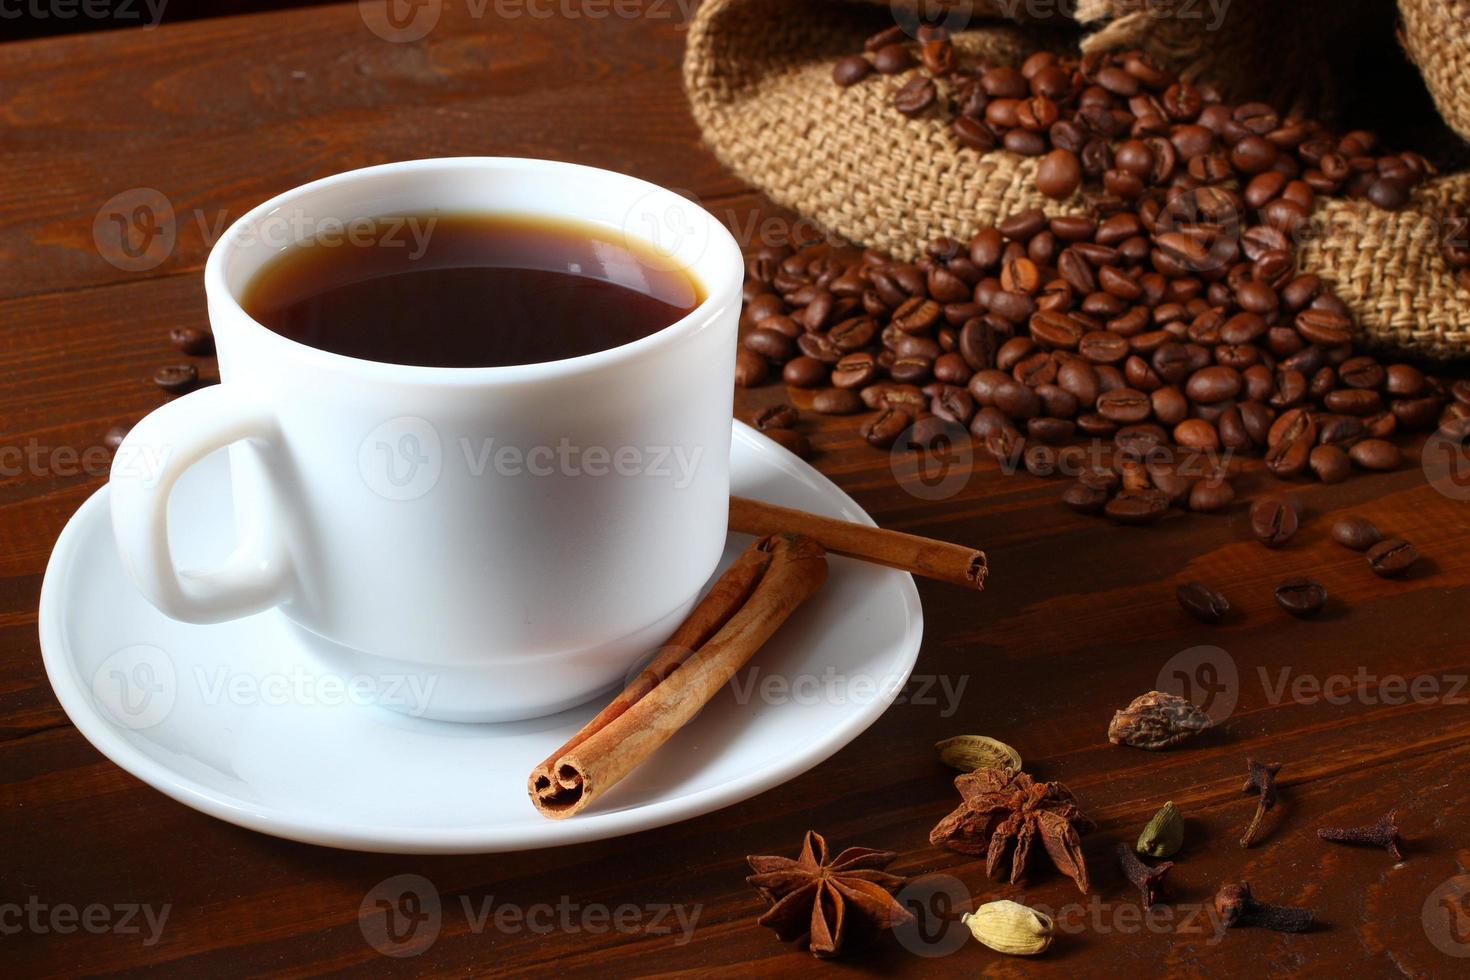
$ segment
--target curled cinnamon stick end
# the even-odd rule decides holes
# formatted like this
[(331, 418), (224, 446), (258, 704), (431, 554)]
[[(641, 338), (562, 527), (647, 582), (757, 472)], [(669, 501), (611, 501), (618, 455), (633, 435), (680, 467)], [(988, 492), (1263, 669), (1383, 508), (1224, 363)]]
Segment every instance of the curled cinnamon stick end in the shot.
[(715, 584), (648, 666), (594, 719), (530, 773), (527, 789), (537, 810), (549, 818), (561, 819), (576, 815), (632, 771), (688, 721), (723, 687), (803, 601), (816, 591), (828, 575), (824, 549), (813, 540), (799, 535), (779, 534), (758, 539)]
[(988, 561), (983, 551), (907, 533), (858, 524), (734, 495), (730, 502), (730, 530), (759, 535), (787, 533), (810, 537), (829, 552), (894, 568), (924, 577), (976, 590), (983, 589), (988, 572)]

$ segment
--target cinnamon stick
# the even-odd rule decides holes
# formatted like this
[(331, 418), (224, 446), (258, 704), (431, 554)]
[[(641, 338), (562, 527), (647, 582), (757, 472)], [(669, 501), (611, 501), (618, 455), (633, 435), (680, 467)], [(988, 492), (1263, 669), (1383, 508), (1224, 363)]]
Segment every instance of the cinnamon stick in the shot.
[(730, 530), (757, 535), (781, 533), (799, 534), (811, 538), (829, 552), (880, 564), (929, 578), (977, 590), (983, 589), (988, 570), (987, 558), (983, 551), (906, 533), (857, 524), (733, 495), (730, 501)]
[(791, 534), (775, 534), (758, 539), (715, 584), (648, 666), (598, 715), (532, 771), (527, 784), (533, 804), (546, 818), (563, 819), (582, 811), (644, 761), (688, 721), (723, 687), (803, 601), (815, 592), (828, 575), (823, 549), (811, 539)]

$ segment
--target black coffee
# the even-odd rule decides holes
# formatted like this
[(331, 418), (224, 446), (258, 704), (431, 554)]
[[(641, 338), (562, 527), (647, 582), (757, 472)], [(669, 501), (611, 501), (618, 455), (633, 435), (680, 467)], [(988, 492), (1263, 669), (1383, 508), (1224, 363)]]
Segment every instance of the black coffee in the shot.
[(370, 219), (292, 246), (273, 259), (248, 284), (241, 301), (246, 312), (273, 331), (319, 349), (372, 361), (436, 367), (484, 367), (553, 361), (616, 347), (652, 334), (684, 317), (703, 301), (703, 291), (690, 273), (614, 231), (578, 222), (497, 214), (431, 214)]

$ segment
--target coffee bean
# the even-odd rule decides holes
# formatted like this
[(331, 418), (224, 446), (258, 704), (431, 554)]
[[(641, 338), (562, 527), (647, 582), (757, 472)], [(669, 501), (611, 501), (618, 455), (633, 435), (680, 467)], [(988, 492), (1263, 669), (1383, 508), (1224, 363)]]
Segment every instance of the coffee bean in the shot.
[(752, 421), (755, 428), (761, 431), (773, 428), (794, 428), (800, 418), (797, 409), (787, 404), (778, 404), (764, 409), (757, 413)]
[(1152, 406), (1149, 396), (1132, 388), (1121, 388), (1101, 394), (1097, 400), (1097, 412), (1110, 421), (1121, 424), (1137, 423), (1146, 420), (1152, 414)]
[(1353, 463), (1363, 469), (1373, 471), (1389, 471), (1398, 468), (1402, 460), (1402, 454), (1396, 445), (1384, 439), (1372, 438), (1362, 440), (1351, 447), (1349, 454)]
[(831, 370), (830, 382), (834, 387), (842, 389), (853, 389), (865, 387), (876, 379), (878, 372), (876, 358), (870, 353), (854, 353), (843, 356)]
[(1268, 437), (1267, 468), (1278, 477), (1289, 478), (1300, 474), (1307, 468), (1311, 450), (1317, 439), (1316, 425), (1309, 413), (1302, 409), (1293, 409), (1280, 416), (1272, 426)]
[(762, 328), (758, 328), (745, 335), (742, 341), (744, 347), (775, 363), (782, 363), (790, 358), (794, 354), (792, 340), (778, 331)]
[(1327, 484), (1335, 484), (1347, 479), (1351, 472), (1351, 464), (1348, 454), (1339, 445), (1323, 444), (1312, 449), (1309, 458), (1310, 469), (1320, 482)]
[(205, 356), (213, 353), (215, 349), (214, 338), (211, 332), (199, 328), (186, 326), (170, 329), (170, 339), (173, 345), (183, 353), (194, 356)]
[(1230, 482), (1223, 477), (1211, 477), (1195, 483), (1191, 489), (1188, 500), (1188, 506), (1190, 510), (1203, 513), (1215, 513), (1228, 507), (1235, 500), (1235, 491)]
[(171, 394), (179, 394), (194, 388), (198, 381), (198, 372), (195, 366), (189, 364), (165, 365), (155, 370), (152, 380), (158, 387)]
[(783, 367), (782, 376), (784, 383), (793, 387), (804, 388), (816, 387), (824, 383), (828, 375), (828, 368), (820, 362), (810, 357), (800, 355), (787, 362)]
[(1327, 592), (1321, 584), (1305, 578), (1294, 578), (1283, 582), (1274, 588), (1274, 596), (1279, 606), (1288, 613), (1298, 618), (1308, 618), (1320, 612), (1327, 600)]
[(878, 48), (874, 53), (873, 66), (879, 73), (891, 75), (900, 74), (913, 66), (913, 58), (906, 46), (899, 43), (891, 43)]
[(933, 397), (930, 406), (930, 411), (937, 416), (962, 427), (967, 427), (975, 414), (976, 408), (972, 397), (965, 388), (945, 384)]
[(103, 445), (114, 453), (122, 443), (132, 426), (120, 423), (109, 428), (103, 437)]
[(1048, 417), (1036, 417), (1027, 420), (1026, 427), (1028, 439), (1052, 446), (1062, 445), (1072, 438), (1076, 429), (1075, 423), (1070, 420)]
[(1340, 519), (1334, 523), (1331, 532), (1333, 539), (1343, 546), (1356, 551), (1365, 551), (1381, 541), (1382, 535), (1376, 525), (1368, 519), (1358, 516), (1349, 516)]
[(1381, 577), (1390, 578), (1403, 575), (1420, 558), (1417, 550), (1412, 544), (1400, 538), (1388, 538), (1370, 547), (1366, 555), (1369, 566), (1373, 572)]
[(848, 415), (862, 412), (865, 407), (861, 398), (856, 391), (839, 388), (818, 389), (812, 396), (811, 407), (816, 412), (829, 415)]
[(922, 76), (916, 76), (904, 85), (895, 93), (893, 101), (896, 109), (908, 117), (916, 117), (922, 114), (934, 104), (937, 98), (937, 89), (932, 79)]
[(871, 72), (874, 66), (864, 56), (855, 54), (840, 59), (833, 68), (833, 79), (839, 86), (848, 87), (866, 78)]
[(1103, 510), (1110, 500), (1110, 494), (1107, 490), (1078, 481), (1070, 486), (1061, 496), (1064, 504), (1078, 513), (1095, 514)]
[(1199, 621), (1212, 625), (1220, 623), (1229, 613), (1231, 609), (1230, 603), (1223, 594), (1200, 582), (1190, 582), (1179, 586), (1176, 591), (1177, 600), (1184, 611)]
[(766, 377), (768, 368), (767, 359), (743, 346), (736, 350), (735, 383), (742, 387), (753, 387), (762, 384)]
[(1276, 548), (1285, 544), (1296, 532), (1299, 526), (1299, 517), (1295, 505), (1287, 499), (1277, 496), (1268, 496), (1257, 499), (1252, 505), (1250, 511), (1250, 523), (1252, 534), (1267, 547)]
[(763, 434), (795, 455), (802, 459), (809, 459), (812, 454), (812, 448), (807, 437), (793, 430), (780, 428), (766, 429)]
[(1202, 418), (1192, 418), (1179, 423), (1173, 430), (1173, 439), (1178, 445), (1187, 449), (1206, 451), (1220, 448), (1220, 438), (1217, 429), (1208, 421)]
[(862, 436), (872, 446), (885, 449), (891, 447), (912, 423), (911, 415), (901, 409), (885, 408), (864, 423), (861, 429)]
[(1039, 192), (1054, 199), (1061, 200), (1068, 198), (1077, 190), (1081, 183), (1082, 173), (1081, 165), (1075, 153), (1064, 149), (1056, 149), (1042, 157), (1037, 169), (1036, 186)]
[(1107, 516), (1122, 524), (1137, 525), (1149, 524), (1155, 522), (1169, 510), (1169, 502), (1167, 496), (1157, 489), (1125, 490), (1121, 491), (1105, 505), (1104, 511)]

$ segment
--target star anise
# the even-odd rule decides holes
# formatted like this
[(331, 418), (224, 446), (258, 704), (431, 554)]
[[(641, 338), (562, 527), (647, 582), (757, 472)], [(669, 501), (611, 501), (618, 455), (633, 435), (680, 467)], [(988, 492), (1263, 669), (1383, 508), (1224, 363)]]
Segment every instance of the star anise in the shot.
[(894, 860), (896, 853), (857, 847), (845, 849), (829, 862), (826, 841), (814, 831), (807, 831), (800, 856), (794, 859), (778, 856), (750, 856), (746, 858), (755, 874), (746, 879), (773, 905), (758, 919), (758, 924), (773, 929), (783, 942), (806, 936), (810, 951), (817, 956), (835, 956), (846, 942), (849, 946), (891, 927), (915, 921), (913, 915), (895, 900), (892, 894), (904, 885), (907, 879), (881, 870)]
[(1072, 794), (1061, 783), (1037, 781), (1025, 773), (987, 767), (955, 778), (955, 784), (964, 799), (960, 806), (938, 823), (930, 833), (930, 843), (968, 854), (987, 854), (987, 873), (998, 878), (1009, 852), (1011, 883), (1023, 878), (1037, 838), (1056, 867), (1074, 881), (1083, 893), (1089, 891), (1089, 879), (1079, 836), (1094, 826), (1078, 807)]

